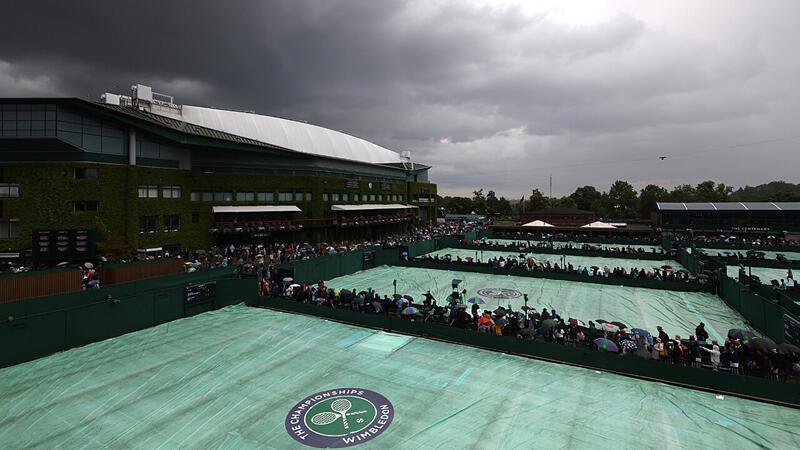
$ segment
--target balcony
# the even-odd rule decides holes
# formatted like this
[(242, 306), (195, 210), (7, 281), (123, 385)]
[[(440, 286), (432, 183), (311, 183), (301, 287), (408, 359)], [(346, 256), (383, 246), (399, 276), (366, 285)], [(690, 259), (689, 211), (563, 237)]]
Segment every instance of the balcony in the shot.
[(354, 227), (393, 224), (407, 222), (417, 217), (416, 213), (406, 213), (402, 214), (385, 215), (369, 216), (343, 217), (338, 218), (338, 227)]

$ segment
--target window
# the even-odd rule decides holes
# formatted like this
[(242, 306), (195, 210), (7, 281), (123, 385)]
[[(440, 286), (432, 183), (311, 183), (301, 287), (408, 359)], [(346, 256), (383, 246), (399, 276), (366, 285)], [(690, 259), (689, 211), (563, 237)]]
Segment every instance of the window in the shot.
[(236, 200), (239, 201), (254, 201), (255, 199), (255, 193), (253, 192), (237, 192), (236, 195)]
[(164, 186), (162, 189), (162, 194), (163, 198), (172, 198), (174, 199), (181, 198), (181, 186), (173, 185), (175, 186)]
[(401, 201), (402, 203), (403, 199), (403, 195), (401, 194), (399, 194), (399, 201)]
[(233, 193), (231, 192), (215, 192), (213, 193), (214, 201), (221, 201), (228, 202), (233, 201)]
[(190, 201), (200, 201), (201, 197), (201, 192), (193, 191), (190, 195)]
[(138, 190), (138, 198), (158, 198), (158, 185), (139, 185)]
[(340, 194), (338, 193), (332, 193), (332, 201), (340, 201)]
[(305, 200), (310, 202), (311, 200), (312, 202), (312, 193), (310, 192), (306, 192), (305, 195)]
[(207, 201), (213, 201), (214, 193), (212, 192), (203, 192), (202, 195), (202, 201), (206, 202)]
[(397, 195), (392, 195), (392, 201), (397, 201)]
[(164, 229), (165, 232), (180, 231), (180, 215), (163, 215)]
[(323, 193), (323, 201), (327, 202), (328, 200), (329, 202), (329, 193)]
[(342, 201), (347, 202), (349, 201), (349, 194), (347, 193), (343, 193), (342, 196)]
[(384, 195), (380, 194), (378, 196), (378, 201), (381, 202), (383, 201), (383, 196)]
[(291, 192), (281, 192), (280, 191), (278, 200), (281, 202), (291, 202), (293, 198), (293, 193)]
[(257, 197), (258, 201), (271, 202), (275, 201), (274, 200), (274, 193), (272, 192), (258, 192)]
[(370, 194), (370, 198), (369, 201), (371, 202), (375, 202), (376, 200), (376, 195), (374, 194)]
[(199, 223), (200, 219), (199, 217), (199, 213), (192, 213), (191, 219), (192, 221), (192, 223)]
[(79, 179), (97, 179), (99, 174), (97, 168), (74, 168), (74, 178)]
[(19, 184), (15, 183), (0, 183), (0, 198), (19, 198)]
[(19, 219), (0, 219), (0, 239), (17, 238), (19, 237)]
[(85, 200), (81, 201), (73, 201), (73, 212), (92, 211), (98, 211), (98, 202), (94, 200)]
[(157, 230), (157, 216), (139, 216), (139, 233), (143, 234), (146, 233), (155, 233)]

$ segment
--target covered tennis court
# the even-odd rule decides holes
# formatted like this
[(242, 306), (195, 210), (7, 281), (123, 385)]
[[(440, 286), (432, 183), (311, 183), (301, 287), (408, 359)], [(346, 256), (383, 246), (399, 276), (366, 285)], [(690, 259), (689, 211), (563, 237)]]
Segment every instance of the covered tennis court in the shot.
[[(583, 447), (650, 448), (656, 443), (663, 448), (800, 448), (800, 410), (672, 386), (452, 344), (360, 328), (316, 318), (242, 306), (233, 306), (114, 338), (0, 370), (0, 442), (6, 448), (300, 448), (307, 447), (289, 434), (295, 406), (318, 393), (344, 388), (377, 392), (390, 403), (393, 419), (360, 445), (364, 448), (566, 448)], [(350, 428), (359, 428), (359, 406), (355, 400), (333, 411), (348, 411)], [(339, 427), (344, 423), (332, 414), (330, 427)]]

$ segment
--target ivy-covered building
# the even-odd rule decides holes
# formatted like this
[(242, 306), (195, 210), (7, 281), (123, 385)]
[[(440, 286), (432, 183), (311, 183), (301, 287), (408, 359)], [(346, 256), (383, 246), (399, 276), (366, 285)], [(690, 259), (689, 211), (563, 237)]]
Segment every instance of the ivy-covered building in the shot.
[(127, 248), (206, 249), (213, 245), (252, 241), (355, 241), (403, 232), (414, 224), (436, 220), (436, 185), (428, 181), (428, 166), (412, 162), (408, 153), (401, 154), (347, 134), (309, 124), (251, 113), (174, 104), (171, 98), (152, 92), (148, 86), (136, 85), (130, 97), (106, 93), (99, 102), (73, 98), (32, 98), (0, 99), (0, 252), (19, 252), (31, 248), (34, 229), (92, 228), (100, 246), (113, 244)]

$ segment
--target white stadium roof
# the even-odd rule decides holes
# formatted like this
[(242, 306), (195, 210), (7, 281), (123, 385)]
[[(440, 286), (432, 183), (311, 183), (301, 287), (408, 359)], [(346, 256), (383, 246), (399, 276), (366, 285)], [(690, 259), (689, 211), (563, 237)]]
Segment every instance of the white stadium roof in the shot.
[(351, 205), (332, 205), (331, 208), (332, 211), (350, 211), (373, 210), (407, 209), (414, 209), (419, 207), (411, 205), (395, 204), (353, 204)]
[(246, 138), (303, 153), (378, 164), (387, 163), (401, 163), (407, 161), (398, 153), (367, 141), (347, 134), (318, 126), (280, 118), (250, 113), (203, 107), (183, 105), (179, 112), (158, 108), (152, 108), (152, 113), (179, 120), (195, 125)]

